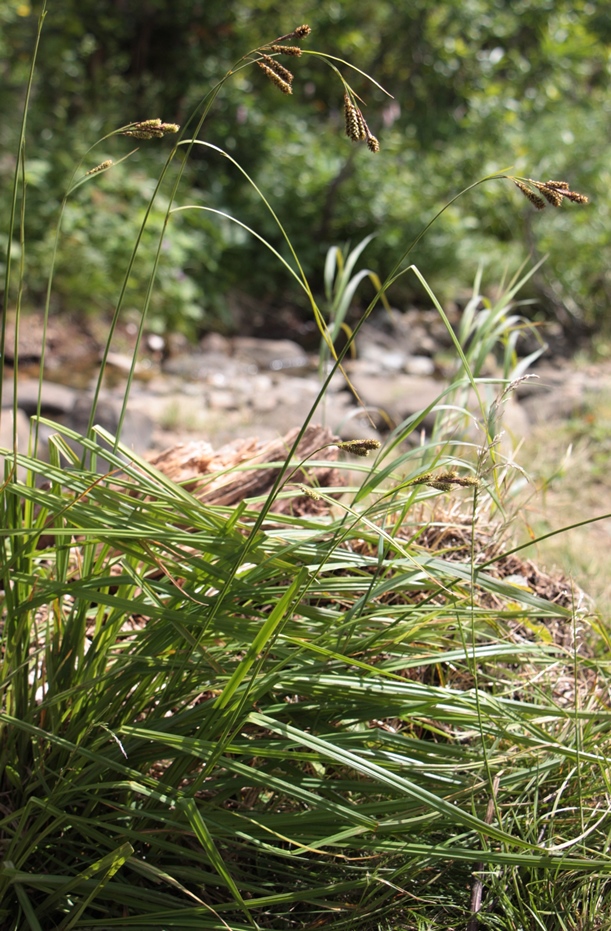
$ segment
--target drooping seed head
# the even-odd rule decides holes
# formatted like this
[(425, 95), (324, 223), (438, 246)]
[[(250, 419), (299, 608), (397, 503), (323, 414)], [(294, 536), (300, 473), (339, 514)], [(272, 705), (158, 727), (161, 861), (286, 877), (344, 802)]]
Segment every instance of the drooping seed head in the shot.
[(302, 54), (302, 50), (297, 46), (287, 46), (274, 44), (270, 48), (272, 53), (289, 55), (287, 56), (300, 57)]
[(93, 175), (106, 170), (113, 165), (113, 159), (108, 159), (86, 172), (86, 175)]
[(155, 138), (162, 138), (167, 133), (174, 133), (178, 132), (180, 128), (178, 124), (172, 123), (164, 123), (158, 118), (134, 122), (131, 129), (124, 131), (122, 135), (144, 140)]
[(424, 482), (430, 487), (446, 492), (451, 491), (453, 486), (466, 487), (475, 487), (479, 486), (480, 482), (478, 478), (474, 476), (460, 476), (457, 471), (452, 470), (447, 472), (436, 475)]
[(567, 182), (563, 181), (555, 181), (551, 180), (544, 182), (537, 181), (533, 179), (527, 179), (528, 183), (537, 188), (549, 202), (556, 206), (560, 206), (563, 198), (575, 203), (583, 204), (588, 203), (588, 197), (575, 191), (571, 191)]
[(294, 79), (294, 75), (278, 61), (268, 55), (264, 54), (261, 60), (284, 81), (291, 85)]
[(141, 121), (134, 123), (133, 128), (134, 130), (145, 131), (157, 129), (161, 128), (162, 122), (160, 118), (155, 118), (157, 119), (152, 119)]
[(564, 191), (560, 193), (570, 201), (576, 203), (584, 204), (590, 202), (587, 196), (574, 191)]
[(352, 141), (358, 141), (362, 139), (361, 130), (361, 126), (358, 117), (359, 111), (355, 106), (347, 93), (344, 93), (344, 105), (345, 127), (346, 134)]
[(533, 192), (525, 183), (518, 179), (512, 178), (511, 180), (526, 198), (539, 210), (545, 209), (545, 200)]
[(544, 198), (551, 204), (556, 207), (559, 207), (562, 203), (562, 192), (556, 188), (550, 188), (545, 183), (534, 181), (529, 179), (531, 184), (533, 184), (536, 189), (540, 191)]
[(367, 457), (370, 451), (379, 449), (381, 444), (379, 440), (371, 439), (358, 439), (341, 442), (337, 444), (338, 448), (360, 457)]
[(284, 94), (292, 94), (292, 89), (290, 83), (281, 78), (279, 74), (267, 65), (262, 60), (258, 60), (257, 63), (272, 83), (276, 85)]

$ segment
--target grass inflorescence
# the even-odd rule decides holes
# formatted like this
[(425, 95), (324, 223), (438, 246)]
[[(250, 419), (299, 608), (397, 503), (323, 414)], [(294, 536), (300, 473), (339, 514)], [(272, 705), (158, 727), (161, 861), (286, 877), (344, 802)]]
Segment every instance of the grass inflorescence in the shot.
[[(30, 450), (6, 449), (0, 499), (1, 708), (0, 713), (0, 924), (7, 929), (75, 928), (336, 929), (490, 927), (586, 928), (609, 893), (609, 674), (606, 654), (578, 590), (564, 579), (545, 577), (511, 545), (505, 501), (515, 470), (497, 446), (505, 393), (522, 377), (514, 346), (526, 322), (512, 311), (517, 279), (494, 305), (469, 304), (457, 335), (438, 306), (456, 348), (456, 373), (440, 401), (402, 423), (387, 438), (329, 442), (304, 459), (297, 452), (316, 405), (279, 462), (256, 465), (270, 470), (269, 493), (225, 505), (206, 504), (206, 488), (228, 475), (209, 475), (189, 488), (170, 479), (93, 423), (84, 436), (35, 416)], [(326, 321), (287, 238), (290, 261), (277, 254), (309, 297), (330, 366), (317, 406), (359, 332), (360, 320), (341, 349), (334, 346), (351, 296), (364, 275), (378, 285), (365, 319), (404, 269), (408, 248), (383, 283), (369, 271), (350, 277), (365, 242), (347, 256), (332, 251), (325, 267), (331, 320)], [(283, 91), (293, 76), (274, 56), (301, 57), (293, 44), (311, 33), (305, 24), (244, 56), (235, 68), (258, 65)], [(343, 77), (347, 135), (376, 152), (380, 149)], [(113, 132), (145, 141), (179, 133), (178, 125), (149, 118)], [(197, 110), (176, 143), (190, 152), (212, 104), (232, 69)], [(580, 202), (565, 182), (512, 181), (536, 196)], [(482, 373), (485, 358), (501, 346), (505, 377), (492, 386)], [(316, 468), (329, 465), (345, 472), (345, 480), (329, 488), (316, 483)], [(51, 428), (46, 460), (38, 447), (38, 424)], [(108, 158), (73, 183), (86, 183), (113, 165)], [(421, 435), (423, 420), (436, 412), (434, 431)], [(155, 279), (155, 266), (143, 307), (141, 333)], [(474, 392), (480, 410), (467, 413), (465, 397)], [(247, 462), (232, 469), (233, 480), (247, 474)], [(103, 444), (107, 473), (95, 470)], [(316, 53), (337, 74), (337, 60)], [(107, 347), (123, 303), (124, 282)], [(169, 205), (160, 245), (173, 215)], [(282, 226), (262, 194), (262, 206)]]

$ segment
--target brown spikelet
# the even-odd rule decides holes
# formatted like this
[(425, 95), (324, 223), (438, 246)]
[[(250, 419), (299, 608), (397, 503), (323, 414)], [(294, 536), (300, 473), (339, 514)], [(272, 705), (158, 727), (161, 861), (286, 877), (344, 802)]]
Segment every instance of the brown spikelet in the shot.
[(358, 124), (358, 139), (361, 141), (365, 141), (370, 133), (368, 127), (361, 111), (359, 108), (355, 108), (356, 110), (356, 116)]
[(378, 153), (380, 150), (380, 145), (378, 140), (373, 134), (369, 133), (367, 136), (367, 140), (366, 143), (369, 150), (373, 153)]
[(545, 209), (545, 203), (544, 199), (533, 192), (525, 183), (518, 179), (513, 178), (511, 179), (516, 186), (531, 203), (539, 210)]
[(528, 182), (538, 189), (548, 201), (556, 206), (560, 206), (563, 198), (575, 203), (588, 203), (588, 198), (584, 195), (570, 190), (567, 182), (550, 180), (545, 182), (540, 182), (533, 179), (528, 179)]
[(161, 119), (157, 118), (137, 122), (133, 124), (133, 130), (144, 131), (159, 129), (162, 123)]
[(427, 479), (424, 483), (436, 489), (446, 492), (451, 491), (452, 486), (467, 487), (476, 487), (480, 484), (479, 479), (473, 476), (461, 476), (454, 470), (448, 472), (439, 474)]
[(312, 30), (309, 26), (304, 24), (298, 27), (290, 33), (280, 36), (274, 40), (274, 44), (280, 43), (289, 40), (296, 39), (300, 39), (310, 34)]
[(155, 136), (159, 137), (159, 132), (154, 133), (150, 131), (134, 130), (122, 132), (122, 136), (123, 135), (131, 137), (142, 140), (148, 140), (154, 138)]
[(584, 204), (590, 202), (587, 196), (574, 191), (570, 191), (564, 192), (560, 192), (570, 201), (576, 203)]
[(297, 46), (288, 46), (273, 44), (275, 45), (271, 45), (270, 49), (272, 53), (289, 55), (287, 56), (300, 57), (302, 54), (302, 50)]
[(108, 159), (86, 172), (86, 175), (93, 175), (98, 173), (104, 171), (109, 168), (113, 165), (113, 159)]
[(278, 74), (262, 61), (258, 59), (257, 63), (272, 83), (276, 85), (284, 94), (292, 94), (292, 89), (290, 83), (281, 78)]
[(357, 439), (337, 443), (338, 448), (346, 451), (360, 457), (367, 457), (370, 451), (379, 449), (381, 444), (379, 440), (371, 439)]
[(562, 198), (561, 194), (557, 191), (552, 189), (542, 188), (541, 192), (545, 199), (552, 205), (556, 207), (561, 206), (562, 202)]
[(294, 79), (294, 75), (278, 61), (268, 55), (263, 54), (261, 60), (284, 81), (291, 85)]
[(298, 485), (299, 491), (304, 495), (316, 501), (322, 500), (322, 496), (312, 489), (311, 487), (303, 485)]
[(358, 117), (359, 110), (354, 105), (348, 94), (344, 93), (344, 105), (345, 127), (346, 134), (352, 141), (358, 141), (362, 138), (360, 125)]
[(146, 140), (154, 138), (162, 138), (167, 133), (174, 133), (178, 132), (180, 127), (174, 123), (164, 123), (158, 118), (134, 122), (131, 129), (123, 132), (122, 135), (129, 136), (138, 139)]

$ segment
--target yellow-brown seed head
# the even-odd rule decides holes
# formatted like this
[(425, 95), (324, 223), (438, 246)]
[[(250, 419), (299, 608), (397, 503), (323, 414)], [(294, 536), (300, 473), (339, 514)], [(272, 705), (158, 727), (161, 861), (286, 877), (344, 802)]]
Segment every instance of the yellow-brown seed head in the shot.
[(258, 60), (257, 63), (272, 83), (276, 85), (284, 94), (292, 94), (292, 89), (290, 83), (281, 78), (279, 74), (261, 60)]
[(134, 123), (133, 128), (134, 130), (143, 131), (153, 130), (161, 128), (162, 123), (161, 119), (157, 118), (156, 119), (152, 119), (141, 121)]
[(548, 200), (556, 206), (560, 206), (564, 197), (571, 202), (583, 204), (588, 203), (588, 197), (575, 191), (571, 191), (567, 182), (550, 180), (543, 182), (539, 182), (532, 179), (528, 179), (529, 183), (533, 184)]
[(539, 210), (545, 209), (545, 203), (544, 199), (536, 194), (524, 183), (518, 179), (512, 178), (512, 181), (525, 197)]
[(381, 444), (379, 440), (371, 439), (357, 439), (341, 442), (337, 444), (338, 448), (344, 450), (360, 457), (367, 457), (370, 451), (379, 449)]
[(357, 106), (356, 111), (356, 116), (358, 124), (358, 139), (361, 141), (365, 141), (370, 133), (370, 132), (361, 110)]
[(358, 117), (359, 111), (355, 106), (347, 93), (344, 93), (344, 105), (345, 127), (346, 134), (352, 141), (358, 141), (362, 139), (360, 124)]
[(478, 478), (474, 476), (460, 476), (457, 471), (452, 470), (429, 478), (423, 483), (434, 488), (446, 492), (451, 491), (452, 486), (467, 487), (477, 487), (480, 483)]
[(262, 61), (284, 81), (291, 85), (294, 79), (294, 75), (278, 61), (268, 55), (264, 54), (261, 59)]
[(113, 165), (113, 159), (108, 159), (86, 172), (86, 175), (93, 175), (106, 170)]
[(297, 46), (287, 46), (274, 44), (270, 48), (271, 52), (277, 54), (283, 54), (294, 57), (300, 57), (302, 54), (302, 50)]
[(162, 138), (167, 133), (175, 133), (179, 131), (179, 125), (174, 123), (164, 123), (158, 118), (133, 123), (131, 129), (123, 132), (122, 134), (128, 136), (139, 139), (146, 140), (154, 138)]

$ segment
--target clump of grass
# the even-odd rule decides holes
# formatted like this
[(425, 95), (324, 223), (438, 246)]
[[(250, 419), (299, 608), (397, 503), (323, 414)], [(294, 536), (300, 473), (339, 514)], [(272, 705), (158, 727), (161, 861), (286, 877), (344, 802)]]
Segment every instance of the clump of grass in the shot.
[[(611, 741), (607, 665), (587, 649), (589, 621), (568, 584), (557, 598), (544, 597), (534, 576), (499, 539), (496, 515), (510, 471), (496, 453), (487, 418), (480, 450), (439, 428), (419, 448), (405, 446), (426, 412), (399, 426), (383, 447), (368, 439), (342, 444), (347, 469), (363, 478), (353, 486), (312, 489), (319, 507), (304, 515), (271, 512), (276, 499), (304, 495), (292, 480), (320, 460), (299, 461), (295, 452), (316, 405), (282, 463), (270, 463), (276, 477), (270, 494), (229, 507), (209, 507), (92, 423), (85, 436), (36, 417), (53, 430), (47, 463), (32, 451), (7, 450), (0, 499), (0, 588), (3, 656), (0, 671), (1, 920), (6, 929), (77, 928), (345, 928), (477, 925), (508, 929), (559, 910), (580, 925), (609, 891), (609, 786), (606, 762)], [(483, 348), (513, 330), (510, 315), (498, 312), (454, 340), (460, 364), (449, 392), (481, 387), (476, 364)], [(281, 258), (308, 296), (333, 362), (317, 403), (348, 352), (362, 321), (339, 352), (288, 241), (292, 264)], [(236, 68), (257, 64), (291, 86), (273, 55), (300, 56), (283, 42), (307, 37), (307, 26), (246, 54)], [(129, 124), (120, 131), (148, 142), (171, 130), (158, 119)], [(197, 134), (227, 74), (194, 115), (195, 133), (177, 146), (208, 145)], [(405, 268), (409, 248), (380, 286), (363, 321)], [(94, 471), (102, 442), (109, 473)], [(154, 268), (142, 315), (143, 325), (154, 282)], [(122, 287), (108, 345), (125, 295)], [(352, 108), (356, 98), (339, 75)]]

